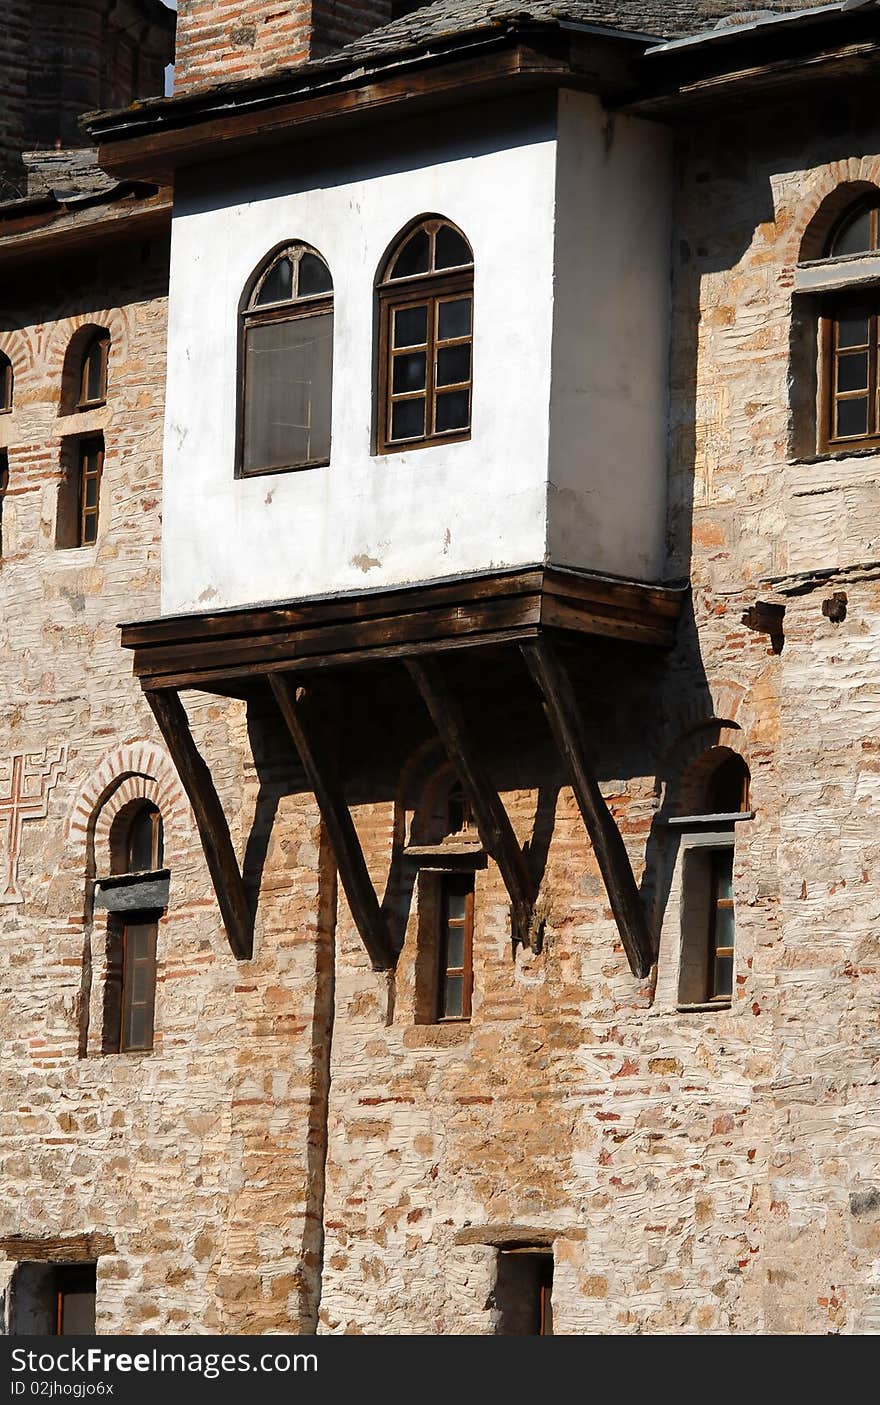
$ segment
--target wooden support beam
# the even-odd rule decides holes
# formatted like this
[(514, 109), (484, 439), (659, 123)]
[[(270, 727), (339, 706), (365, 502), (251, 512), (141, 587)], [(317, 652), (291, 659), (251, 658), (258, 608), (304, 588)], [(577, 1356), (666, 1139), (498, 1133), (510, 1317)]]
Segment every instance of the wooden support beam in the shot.
[(253, 952), (253, 919), (226, 819), (209, 770), (199, 753), (192, 735), (187, 714), (177, 692), (171, 689), (160, 689), (145, 694), (193, 809), (210, 875), (233, 954), (240, 960), (251, 959)]
[(632, 868), (621, 834), (602, 796), (571, 681), (556, 651), (547, 638), (521, 644), (521, 651), (541, 694), (544, 711), (557, 747), (562, 757), (605, 884), (609, 900), (632, 972), (639, 977), (647, 976), (653, 959), (653, 944)]
[(268, 681), (298, 753), (308, 781), (315, 795), (328, 836), (347, 901), (374, 970), (390, 970), (396, 965), (396, 957), (388, 927), (367, 868), (360, 842), (335, 768), (309, 715), (303, 692), (284, 674), (270, 674)]
[(426, 657), (407, 660), (407, 668), (431, 716), (445, 751), (456, 772), (470, 806), (482, 844), (499, 867), (510, 898), (514, 940), (530, 946), (532, 938), (532, 922), (536, 897), (533, 879), (497, 789), (492, 783), (480, 759), (459, 703), (450, 689), (437, 662)]

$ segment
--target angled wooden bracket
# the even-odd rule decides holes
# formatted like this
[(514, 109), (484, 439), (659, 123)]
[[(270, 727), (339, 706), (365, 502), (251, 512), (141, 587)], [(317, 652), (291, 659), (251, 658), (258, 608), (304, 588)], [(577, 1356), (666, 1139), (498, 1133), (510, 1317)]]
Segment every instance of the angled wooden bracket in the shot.
[(297, 751), (308, 781), (315, 795), (327, 833), (346, 898), (374, 970), (391, 970), (397, 959), (386, 922), (367, 868), (360, 842), (335, 768), (310, 717), (304, 695), (286, 674), (270, 674), (268, 680)]
[(531, 946), (536, 893), (529, 869), (497, 789), (492, 783), (480, 759), (459, 703), (449, 688), (441, 669), (435, 661), (423, 658), (407, 660), (406, 666), (431, 716), (445, 751), (457, 774), (472, 812), (482, 844), (499, 868), (510, 898), (514, 940)]
[(546, 637), (519, 646), (541, 695), (544, 711), (558, 750), (563, 760), (604, 881), (610, 904), (631, 969), (640, 979), (648, 974), (653, 958), (653, 944), (632, 868), (621, 834), (602, 796), (571, 681), (555, 649)]
[(192, 735), (187, 715), (176, 689), (146, 690), (146, 696), (194, 812), (207, 864), (232, 951), (238, 960), (251, 959), (253, 952), (253, 919), (225, 815), (208, 768), (198, 751)]

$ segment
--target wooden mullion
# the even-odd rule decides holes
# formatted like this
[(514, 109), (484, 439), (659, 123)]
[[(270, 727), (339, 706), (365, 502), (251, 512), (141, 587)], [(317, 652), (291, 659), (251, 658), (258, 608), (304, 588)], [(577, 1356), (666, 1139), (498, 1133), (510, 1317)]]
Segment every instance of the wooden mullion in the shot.
[(497, 789), (491, 781), (483, 765), (458, 701), (447, 685), (441, 668), (436, 661), (423, 657), (418, 659), (407, 658), (406, 666), (434, 723), (443, 746), (463, 788), (483, 846), (499, 867), (510, 898), (514, 940), (529, 946), (531, 938), (531, 925), (536, 894), (533, 881), (520, 846)]
[(146, 696), (194, 812), (207, 864), (230, 944), (237, 960), (251, 959), (253, 944), (253, 920), (226, 818), (208, 767), (196, 747), (185, 710), (176, 689), (164, 687), (146, 692)]
[(565, 763), (578, 805), (593, 847), (630, 967), (637, 977), (646, 977), (653, 959), (653, 943), (628, 854), (619, 830), (602, 795), (571, 682), (552, 645), (543, 635), (533, 642), (521, 644), (520, 648), (542, 698), (543, 708), (560, 754)]
[(316, 798), (330, 843), (345, 895), (374, 970), (390, 970), (397, 963), (387, 924), (369, 874), (363, 852), (337, 772), (310, 715), (302, 690), (298, 690), (287, 675), (270, 675), (269, 683), (294, 744), (311, 788)]

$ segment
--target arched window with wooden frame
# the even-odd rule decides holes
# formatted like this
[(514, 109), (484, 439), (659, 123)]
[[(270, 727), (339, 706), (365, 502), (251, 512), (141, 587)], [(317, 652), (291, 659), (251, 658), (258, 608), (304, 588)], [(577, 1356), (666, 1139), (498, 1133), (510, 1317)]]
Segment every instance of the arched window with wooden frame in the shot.
[(291, 242), (274, 251), (250, 280), (240, 307), (240, 355), (237, 475), (246, 476), (325, 466), (330, 460), (333, 344), (333, 282), (327, 263), (315, 249), (301, 242)]
[(7, 414), (12, 412), (14, 405), (14, 370), (11, 360), (6, 353), (0, 352), (0, 414)]
[(423, 217), (397, 240), (384, 265), (379, 282), (379, 364), (377, 449), (380, 454), (470, 438), (472, 424), (474, 268), (472, 248), (461, 230), (440, 216)]
[[(880, 448), (880, 283), (876, 280), (880, 259), (880, 192), (859, 200), (845, 212), (833, 228), (825, 248), (825, 259), (840, 260), (841, 286), (827, 293), (822, 299), (820, 323), (820, 396), (818, 450), (831, 452)], [(859, 261), (865, 260), (865, 270), (874, 280), (858, 283)]]
[(82, 350), (77, 381), (77, 392), (76, 409), (81, 410), (93, 408), (103, 405), (107, 399), (108, 366), (111, 341), (109, 333), (103, 330), (98, 330), (90, 337)]

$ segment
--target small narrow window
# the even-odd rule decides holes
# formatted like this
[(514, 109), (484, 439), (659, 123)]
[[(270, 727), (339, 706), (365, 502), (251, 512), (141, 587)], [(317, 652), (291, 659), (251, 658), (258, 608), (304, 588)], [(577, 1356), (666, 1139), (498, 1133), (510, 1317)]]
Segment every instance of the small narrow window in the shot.
[(98, 332), (87, 344), (81, 359), (77, 408), (84, 409), (101, 405), (106, 401), (107, 391), (107, 379), (110, 339), (106, 332)]
[[(844, 291), (828, 295), (821, 320), (822, 396), (819, 447), (826, 450), (862, 449), (880, 447), (880, 291), (874, 285), (858, 292)], [(880, 199), (873, 199), (858, 206), (846, 215), (833, 232), (826, 251), (828, 257), (875, 255), (880, 251)]]
[(128, 831), (126, 843), (126, 872), (134, 874), (158, 870), (162, 868), (164, 847), (162, 819), (160, 812), (153, 804), (146, 803), (137, 810)]
[(494, 1296), (498, 1316), (496, 1330), (497, 1335), (553, 1335), (553, 1313), (552, 1300), (553, 1278), (553, 1254), (545, 1247), (520, 1246), (500, 1250)]
[(4, 513), (9, 484), (9, 470), (8, 451), (0, 449), (0, 559), (4, 553)]
[(78, 486), (79, 500), (78, 528), (76, 546), (93, 545), (97, 539), (101, 481), (103, 473), (104, 453), (103, 438), (98, 437), (79, 440)]
[(379, 286), (380, 340), (378, 450), (384, 452), (469, 438), (471, 429), (474, 270), (472, 249), (461, 232), (445, 220), (433, 218), (423, 221), (397, 245), (388, 260)]
[(124, 924), (122, 936), (122, 1009), (120, 1052), (152, 1050), (154, 1035), (154, 1013), (156, 981), (157, 922), (134, 920)]
[(440, 928), (438, 946), (437, 1021), (461, 1021), (471, 1019), (473, 974), (474, 882), (474, 873), (442, 875), (439, 909)]
[(14, 372), (12, 364), (8, 356), (0, 351), (0, 414), (9, 413), (13, 410), (14, 398)]
[(252, 284), (242, 310), (241, 389), (239, 412), (239, 474), (247, 475), (327, 465), (330, 456), (333, 334), (333, 284), (327, 265), (317, 252), (298, 242), (277, 253)]
[(142, 1052), (153, 1049), (157, 971), (158, 924), (168, 900), (169, 875), (164, 869), (164, 829), (160, 810), (149, 800), (130, 801), (117, 815), (110, 830), (111, 875), (99, 883), (101, 905), (108, 908), (107, 965), (104, 987), (104, 1010), (102, 1047), (104, 1053)]

